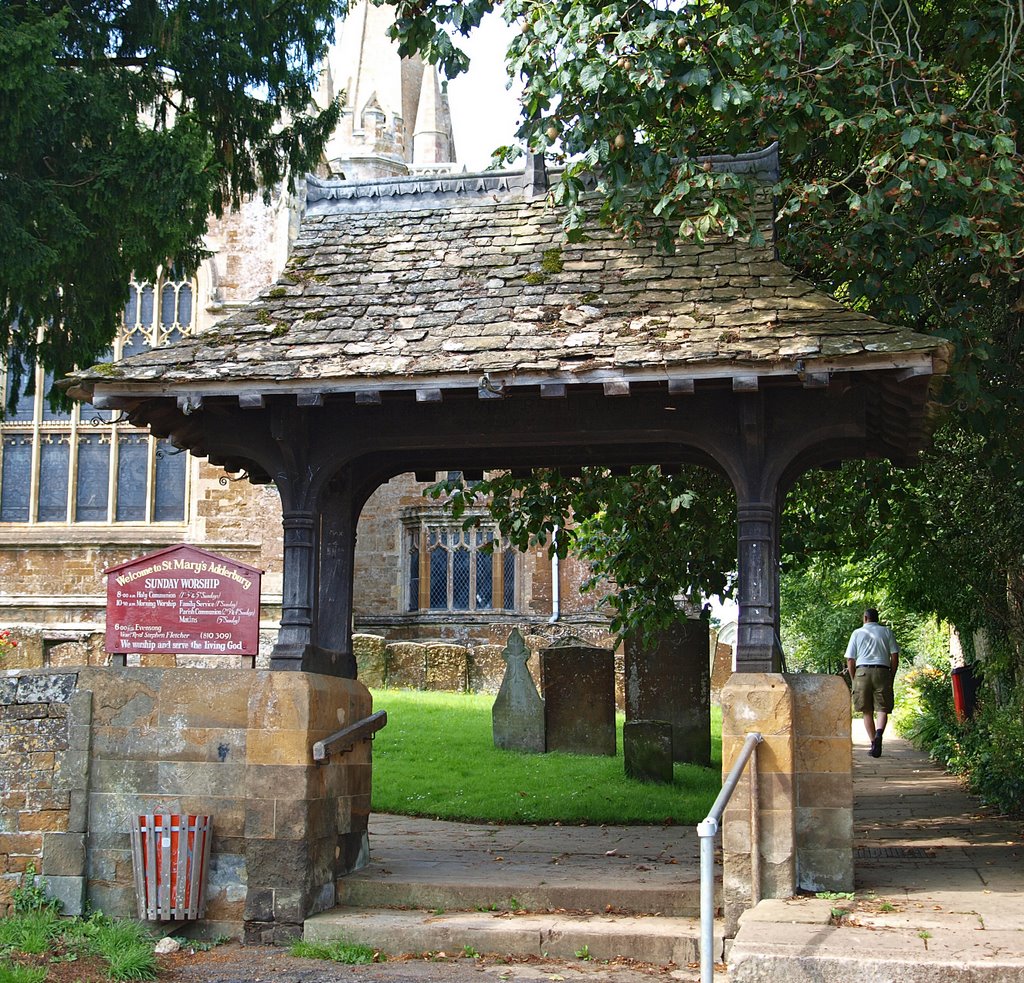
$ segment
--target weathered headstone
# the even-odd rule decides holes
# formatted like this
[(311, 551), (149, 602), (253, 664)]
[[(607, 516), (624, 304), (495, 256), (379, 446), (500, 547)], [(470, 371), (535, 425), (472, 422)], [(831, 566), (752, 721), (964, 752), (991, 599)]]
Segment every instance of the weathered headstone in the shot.
[(626, 690), (626, 720), (665, 720), (672, 725), (672, 760), (708, 766), (711, 754), (710, 709), (709, 624), (704, 618), (681, 619), (673, 626), (659, 633), (653, 643), (644, 646), (635, 638), (626, 639), (625, 650)]
[(474, 645), (469, 654), (468, 660), (469, 689), (474, 692), (497, 692), (504, 677), (506, 666), (503, 656), (503, 646), (494, 644)]
[(624, 760), (626, 776), (640, 781), (668, 784), (673, 782), (672, 727), (668, 721), (646, 720), (626, 721), (623, 731)]
[(468, 651), (466, 646), (447, 642), (432, 642), (427, 644), (425, 687), (430, 690), (465, 692), (467, 688), (467, 665)]
[(353, 633), (352, 638), (353, 654), (356, 660), (358, 677), (368, 688), (380, 688), (386, 684), (386, 640), (383, 636), (371, 634)]
[(499, 749), (538, 753), (546, 751), (544, 703), (537, 691), (534, 681), (527, 668), (530, 652), (517, 629), (513, 629), (503, 654), (506, 664), (506, 671), (492, 709), (493, 744)]
[(592, 647), (581, 642), (571, 641), (551, 646), (541, 653), (541, 675), (544, 698), (546, 750), (581, 754), (614, 756), (616, 752), (614, 675), (614, 657), (611, 651)]
[(426, 688), (426, 646), (420, 643), (407, 641), (388, 642), (386, 649), (387, 685), (392, 688), (401, 688), (422, 690)]

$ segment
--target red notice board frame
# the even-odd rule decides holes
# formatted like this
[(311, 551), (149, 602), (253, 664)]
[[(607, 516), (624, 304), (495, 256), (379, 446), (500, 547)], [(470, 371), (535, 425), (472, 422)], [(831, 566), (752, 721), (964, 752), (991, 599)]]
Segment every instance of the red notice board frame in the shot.
[(257, 655), (259, 647), (260, 590), (262, 570), (184, 543), (112, 566), (103, 572), (107, 579), (106, 649), (110, 654), (157, 653), (201, 655)]

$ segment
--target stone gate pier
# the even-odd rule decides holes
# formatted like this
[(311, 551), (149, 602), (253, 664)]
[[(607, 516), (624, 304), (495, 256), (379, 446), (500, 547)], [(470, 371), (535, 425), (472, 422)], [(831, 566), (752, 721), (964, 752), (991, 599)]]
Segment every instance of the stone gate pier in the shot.
[(0, 885), (3, 901), (31, 862), (71, 914), (82, 911), (86, 902), (113, 916), (134, 916), (136, 910), (129, 837), (133, 816), (150, 812), (205, 814), (213, 816), (213, 841), (207, 887), (206, 932), (242, 935), (249, 941), (284, 942), (299, 935), (306, 916), (334, 906), (336, 879), (368, 862), (367, 823), (370, 808), (371, 764), (369, 741), (318, 765), (312, 759), (312, 744), (369, 715), (372, 697), (361, 681), (315, 674), (244, 670), (83, 668), (64, 672), (17, 670), (2, 673), (3, 752), (7, 771), (0, 817), (5, 868)]
[[(723, 816), (723, 902), (726, 936), (734, 935), (740, 914), (763, 898), (789, 898), (799, 891), (853, 891), (853, 800), (850, 692), (841, 677), (816, 674), (734, 673), (722, 689), (722, 774), (729, 772), (749, 732), (761, 732), (764, 741), (756, 749), (756, 778), (748, 767)], [(752, 810), (752, 785), (757, 788)]]

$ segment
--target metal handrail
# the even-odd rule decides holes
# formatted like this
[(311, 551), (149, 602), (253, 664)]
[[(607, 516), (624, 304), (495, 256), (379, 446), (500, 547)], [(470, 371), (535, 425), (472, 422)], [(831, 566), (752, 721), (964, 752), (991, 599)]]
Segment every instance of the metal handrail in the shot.
[(713, 983), (714, 913), (714, 838), (718, 832), (722, 815), (738, 783), (746, 764), (751, 760), (751, 865), (752, 897), (759, 897), (760, 867), (757, 828), (757, 811), (756, 758), (752, 758), (754, 750), (763, 740), (762, 733), (752, 732), (747, 734), (739, 754), (723, 784), (722, 788), (705, 820), (697, 825), (697, 832), (700, 839), (700, 857), (701, 983)]
[(340, 753), (344, 753), (352, 749), (361, 740), (372, 739), (375, 733), (387, 724), (387, 711), (381, 710), (313, 744), (312, 750), (314, 761), (318, 764), (327, 760), (333, 748), (337, 745), (345, 744)]

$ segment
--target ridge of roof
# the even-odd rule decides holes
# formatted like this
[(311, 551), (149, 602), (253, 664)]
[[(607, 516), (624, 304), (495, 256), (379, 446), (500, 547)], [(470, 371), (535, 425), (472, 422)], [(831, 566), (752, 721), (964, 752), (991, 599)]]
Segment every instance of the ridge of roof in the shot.
[[(487, 200), (520, 197), (536, 197), (546, 192), (550, 179), (561, 173), (562, 168), (547, 166), (542, 156), (527, 153), (523, 168), (469, 172), (431, 173), (353, 181), (306, 175), (306, 214), (326, 214), (349, 211), (381, 210), (394, 211), (412, 208), (441, 208), (454, 201)], [(697, 157), (698, 162), (711, 164), (713, 170), (748, 175), (763, 183), (771, 183), (779, 179), (778, 142), (760, 150), (732, 155), (722, 154)]]

